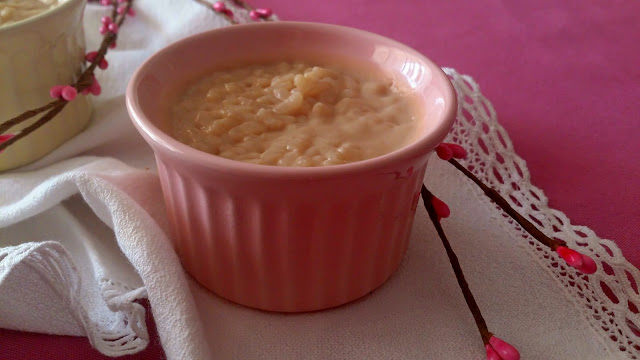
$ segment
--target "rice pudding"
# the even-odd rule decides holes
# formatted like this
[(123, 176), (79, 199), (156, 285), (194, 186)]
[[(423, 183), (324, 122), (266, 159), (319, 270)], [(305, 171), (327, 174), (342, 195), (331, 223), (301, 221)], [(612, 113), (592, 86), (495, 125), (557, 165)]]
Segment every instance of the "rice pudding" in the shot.
[(37, 15), (53, 8), (65, 1), (66, 0), (2, 0), (0, 3), (0, 26), (8, 25), (17, 22)]
[(333, 64), (317, 64), (298, 61), (256, 64), (232, 68), (202, 77), (189, 84), (171, 105), (168, 132), (179, 141), (194, 148), (225, 158), (257, 164), (306, 167), (343, 164), (372, 158), (394, 151), (413, 141), (417, 128), (419, 112), (407, 87), (367, 66), (349, 68)]

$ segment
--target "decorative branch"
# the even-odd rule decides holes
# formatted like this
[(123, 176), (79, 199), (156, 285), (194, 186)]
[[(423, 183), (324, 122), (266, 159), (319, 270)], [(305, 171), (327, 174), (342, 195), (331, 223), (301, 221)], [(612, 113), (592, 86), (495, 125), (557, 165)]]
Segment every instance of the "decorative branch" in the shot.
[(466, 302), (474, 318), (481, 336), (484, 343), (487, 344), (491, 336), (484, 319), (465, 278), (458, 259), (449, 242), (440, 223), (440, 219), (448, 217), (449, 209), (446, 204), (436, 197), (427, 189), (425, 185), (422, 185), (421, 194), (425, 208), (443, 244), (461, 290), (464, 296)]
[[(273, 14), (272, 10), (268, 8), (254, 8), (244, 1), (240, 0), (232, 0), (232, 3), (236, 6), (248, 11), (250, 18), (256, 21), (272, 21), (271, 17)], [(227, 20), (233, 24), (238, 24), (238, 21), (235, 19), (233, 11), (229, 9), (224, 1), (216, 1), (212, 3), (205, 0), (193, 0), (198, 3), (224, 16)]]
[(198, 3), (218, 13), (224, 15), (227, 20), (233, 24), (237, 24), (238, 23), (235, 19), (232, 11), (228, 9), (223, 1), (217, 1), (214, 3), (209, 2), (205, 0), (193, 0)]
[[(96, 67), (104, 70), (109, 66), (104, 57), (109, 49), (115, 48), (118, 31), (127, 16), (135, 16), (135, 11), (131, 8), (133, 0), (99, 0), (99, 3), (105, 6), (111, 6), (111, 15), (101, 18), (102, 24), (99, 29), (100, 33), (104, 35), (101, 45), (97, 51), (87, 53), (85, 59), (91, 63), (73, 85), (56, 85), (51, 89), (50, 94), (55, 100), (43, 106), (25, 112), (0, 124), (0, 153), (9, 146), (20, 140), (50, 121), (71, 101), (75, 99), (78, 93), (98, 95), (102, 92), (94, 74)], [(253, 8), (244, 1), (240, 0), (232, 0), (235, 5), (249, 11), (250, 18), (256, 21), (271, 21), (272, 10), (268, 8)], [(213, 3), (203, 0), (193, 0), (224, 16), (233, 24), (237, 24), (233, 13), (222, 0)], [(42, 113), (45, 113), (38, 121), (16, 133), (3, 135), (11, 128)]]
[(251, 7), (248, 3), (242, 0), (232, 0), (235, 5), (249, 11), (250, 18), (256, 21), (262, 20), (267, 21), (271, 21), (271, 17), (273, 13), (271, 9), (267, 8), (255, 8)]
[(593, 274), (597, 269), (597, 265), (591, 257), (580, 253), (567, 247), (564, 241), (553, 239), (546, 235), (533, 224), (515, 210), (496, 190), (489, 187), (482, 182), (477, 177), (454, 159), (466, 157), (466, 150), (457, 144), (443, 143), (436, 148), (436, 152), (441, 159), (446, 160), (483, 190), (484, 194), (492, 200), (504, 211), (518, 223), (526, 231), (539, 242), (559, 254), (569, 265), (586, 274)]
[(467, 305), (473, 316), (486, 350), (488, 360), (516, 360), (520, 359), (520, 355), (516, 348), (493, 335), (489, 330), (485, 320), (464, 276), (460, 263), (448, 240), (440, 223), (440, 219), (448, 217), (450, 212), (448, 206), (429, 191), (426, 186), (422, 185), (421, 194), (425, 208), (442, 242)]

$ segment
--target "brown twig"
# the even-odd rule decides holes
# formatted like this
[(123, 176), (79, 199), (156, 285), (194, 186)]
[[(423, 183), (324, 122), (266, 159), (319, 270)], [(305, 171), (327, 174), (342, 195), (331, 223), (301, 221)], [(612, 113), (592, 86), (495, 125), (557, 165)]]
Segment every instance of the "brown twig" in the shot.
[(22, 122), (54, 107), (58, 104), (66, 101), (62, 99), (58, 99), (51, 102), (39, 108), (27, 111), (12, 119), (6, 121), (0, 124), (0, 135), (6, 131), (12, 127)]
[(489, 331), (486, 323), (465, 278), (458, 259), (450, 244), (438, 219), (438, 216), (432, 202), (434, 195), (422, 184), (421, 194), (425, 208), (442, 242), (456, 277), (459, 286), (462, 292), (468, 307), (474, 318), (484, 344), (487, 345), (493, 334)]
[(450, 163), (470, 179), (478, 186), (482, 189), (486, 196), (492, 200), (524, 229), (532, 236), (541, 243), (547, 246), (554, 251), (560, 246), (566, 246), (566, 244), (562, 241), (550, 238), (529, 221), (521, 215), (495, 190), (487, 186), (468, 170), (453, 158), (452, 158), (447, 161)]
[(250, 11), (255, 9), (249, 5), (249, 4), (244, 1), (240, 0), (231, 0), (238, 6), (244, 8), (244, 9)]
[(12, 138), (0, 144), (0, 151), (18, 141), (31, 133), (45, 124), (58, 114), (65, 106), (67, 102), (63, 100), (46, 113), (37, 121), (25, 128)]

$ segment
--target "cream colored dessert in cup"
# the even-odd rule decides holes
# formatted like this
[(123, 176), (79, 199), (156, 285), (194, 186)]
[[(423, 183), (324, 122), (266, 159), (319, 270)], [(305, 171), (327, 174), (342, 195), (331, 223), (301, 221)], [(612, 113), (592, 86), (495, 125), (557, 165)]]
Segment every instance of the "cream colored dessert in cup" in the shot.
[(0, 3), (0, 26), (8, 25), (38, 15), (55, 7), (66, 0), (2, 0)]
[(218, 71), (200, 78), (188, 85), (171, 107), (170, 132), (176, 139), (194, 148), (225, 158), (258, 164), (301, 167), (343, 164), (373, 158), (396, 150), (411, 142), (416, 129), (417, 108), (402, 85), (362, 64), (311, 63), (307, 61), (285, 61), (251, 64)]

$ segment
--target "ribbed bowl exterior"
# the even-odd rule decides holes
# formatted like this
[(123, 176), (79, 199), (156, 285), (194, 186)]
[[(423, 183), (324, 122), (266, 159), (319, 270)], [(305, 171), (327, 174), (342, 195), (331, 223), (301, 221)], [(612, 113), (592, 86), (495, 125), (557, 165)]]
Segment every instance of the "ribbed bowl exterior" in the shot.
[(313, 311), (337, 306), (359, 298), (383, 284), (398, 267), (406, 250), (428, 155), (405, 164), (394, 164), (394, 168), (336, 178), (314, 180), (246, 179), (191, 167), (162, 154), (160, 149), (156, 157), (174, 245), (187, 271), (200, 283), (217, 294), (234, 302), (259, 309), (283, 312)]

